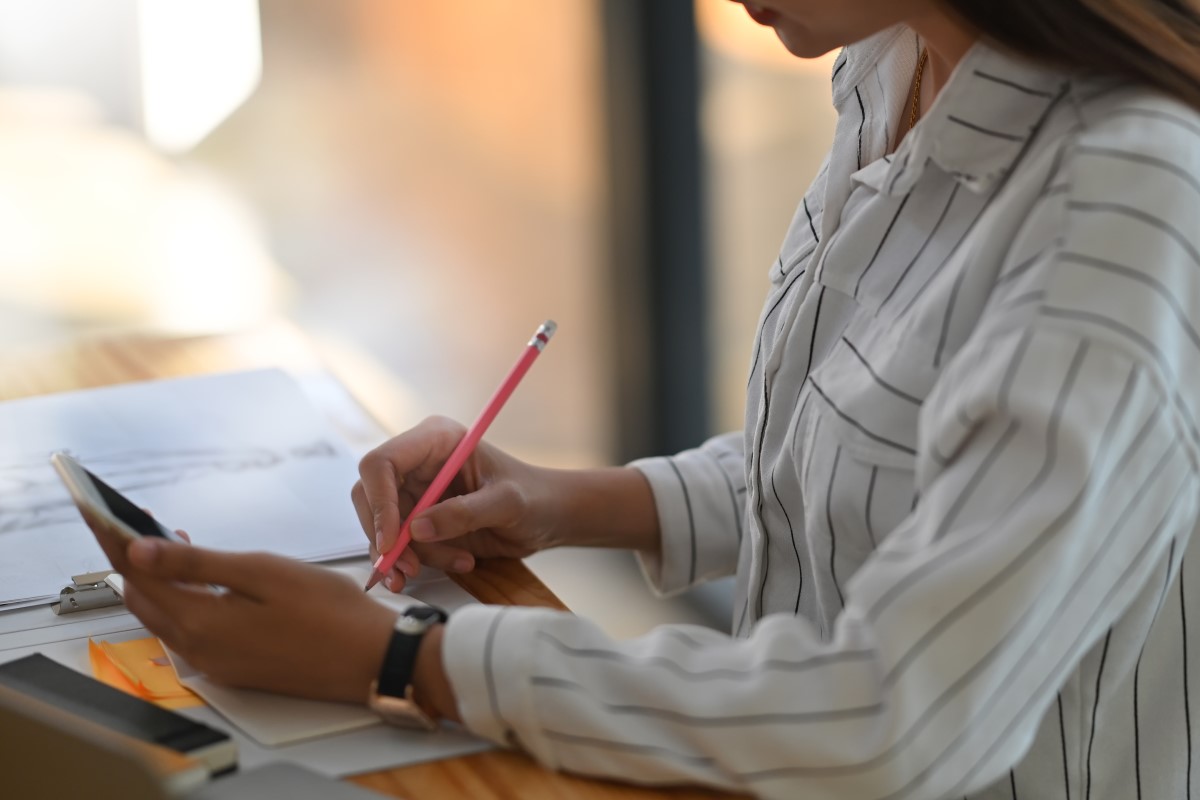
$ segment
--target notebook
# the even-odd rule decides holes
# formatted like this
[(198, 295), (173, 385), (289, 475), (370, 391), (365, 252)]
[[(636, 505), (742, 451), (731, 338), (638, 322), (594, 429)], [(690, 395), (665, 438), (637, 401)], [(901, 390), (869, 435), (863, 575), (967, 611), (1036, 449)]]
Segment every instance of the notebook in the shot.
[(290, 800), (378, 800), (379, 795), (351, 784), (333, 780), (295, 764), (277, 763), (234, 772), (209, 782), (206, 768), (186, 756), (135, 740), (0, 686), (0, 763), (4, 764), (3, 784), (6, 795), (16, 798), (85, 797), (89, 800), (242, 800), (249, 798), (286, 798)]
[(236, 746), (228, 734), (115, 689), (40, 654), (35, 654), (0, 665), (0, 685), (128, 736), (161, 746), (189, 756), (204, 764), (215, 775), (233, 769), (237, 761)]
[[(0, 685), (0, 762), (3, 766), (2, 777), (6, 797), (23, 798), (87, 796), (91, 800), (98, 800), (105, 795), (116, 796), (121, 800), (149, 797), (157, 785), (174, 795), (180, 795), (203, 785), (210, 779), (207, 768), (197, 760), (168, 749), (117, 733), (111, 729)], [(139, 767), (130, 781), (121, 781), (127, 791), (123, 796), (105, 790), (100, 781), (121, 775), (122, 762), (131, 762)]]

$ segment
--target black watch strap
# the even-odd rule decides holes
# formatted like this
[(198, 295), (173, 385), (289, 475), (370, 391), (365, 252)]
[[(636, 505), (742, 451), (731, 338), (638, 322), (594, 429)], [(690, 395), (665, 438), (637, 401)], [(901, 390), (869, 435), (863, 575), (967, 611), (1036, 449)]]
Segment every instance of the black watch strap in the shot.
[[(412, 680), (418, 650), (425, 631), (418, 633), (409, 633), (398, 629), (393, 631), (383, 662), (378, 679), (377, 690), (379, 694), (395, 697), (405, 697)], [(449, 618), (446, 612), (433, 606), (417, 606), (404, 612), (402, 618), (422, 620), (428, 623), (427, 627), (444, 622)]]

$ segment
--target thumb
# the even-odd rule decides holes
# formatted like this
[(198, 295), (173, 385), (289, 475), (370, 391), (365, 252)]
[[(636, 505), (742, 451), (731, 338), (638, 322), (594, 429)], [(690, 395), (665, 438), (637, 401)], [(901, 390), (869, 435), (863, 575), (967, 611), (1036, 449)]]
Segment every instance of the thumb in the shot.
[(450, 498), (435, 505), (412, 522), (410, 531), (414, 540), (420, 542), (442, 541), (456, 538), (479, 529), (510, 527), (518, 522), (524, 510), (524, 500), (518, 489), (512, 483), (498, 483), (488, 485), (474, 492)]
[(256, 582), (263, 570), (262, 556), (258, 554), (224, 553), (152, 537), (143, 537), (133, 541), (129, 546), (127, 552), (130, 563), (140, 570), (161, 579), (190, 583), (208, 583), (223, 586), (243, 594), (253, 595)]

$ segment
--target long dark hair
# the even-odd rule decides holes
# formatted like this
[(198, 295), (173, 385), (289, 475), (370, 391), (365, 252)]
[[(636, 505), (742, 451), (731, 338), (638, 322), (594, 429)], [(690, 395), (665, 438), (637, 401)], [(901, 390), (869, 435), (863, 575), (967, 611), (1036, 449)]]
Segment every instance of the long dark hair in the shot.
[(1200, 0), (942, 0), (954, 12), (995, 42), (1028, 56), (1074, 68), (1121, 76), (1154, 87), (1200, 110)]

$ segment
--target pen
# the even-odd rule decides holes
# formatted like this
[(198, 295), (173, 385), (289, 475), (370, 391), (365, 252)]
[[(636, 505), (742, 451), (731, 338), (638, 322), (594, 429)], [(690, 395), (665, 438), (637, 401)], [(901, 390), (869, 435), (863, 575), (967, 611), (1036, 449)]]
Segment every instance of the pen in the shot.
[(555, 321), (547, 320), (536, 331), (514, 366), (485, 407), (478, 418), (455, 448), (445, 463), (402, 524), (399, 536), (394, 546), (386, 553), (380, 554), (373, 566), (373, 571), (363, 591), (368, 591), (385, 577), (411, 540), (410, 526), (414, 518), (437, 502), (482, 438), (484, 434), (537, 357), (545, 347), (557, 329)]

